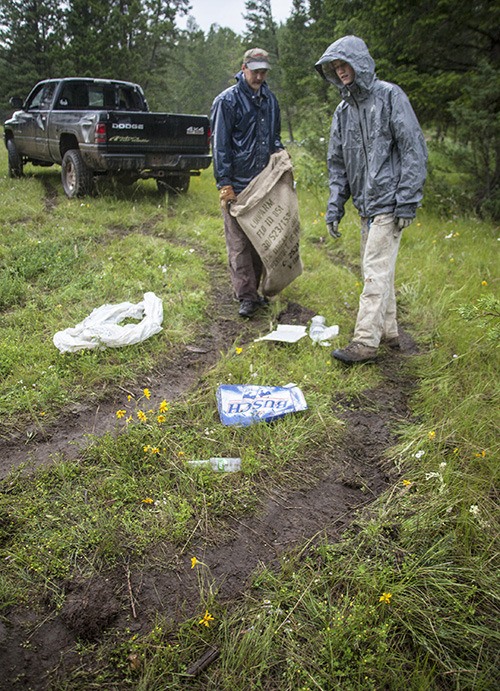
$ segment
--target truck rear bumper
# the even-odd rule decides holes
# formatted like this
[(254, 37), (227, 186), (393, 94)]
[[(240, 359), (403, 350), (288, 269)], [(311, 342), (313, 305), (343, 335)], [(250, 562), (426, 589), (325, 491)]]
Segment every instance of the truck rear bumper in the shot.
[(82, 156), (86, 164), (95, 171), (136, 171), (140, 173), (148, 172), (148, 177), (162, 176), (165, 172), (189, 172), (208, 168), (213, 160), (210, 155), (162, 154), (157, 153), (147, 154), (128, 154), (98, 153), (94, 151), (85, 151), (84, 147), (81, 147)]

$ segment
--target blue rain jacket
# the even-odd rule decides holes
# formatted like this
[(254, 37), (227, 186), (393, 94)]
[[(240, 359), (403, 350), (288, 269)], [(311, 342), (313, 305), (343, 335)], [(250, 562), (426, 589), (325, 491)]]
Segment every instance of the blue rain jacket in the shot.
[(271, 154), (284, 148), (281, 139), (281, 120), (278, 102), (265, 81), (258, 92), (254, 92), (247, 83), (241, 70), (236, 76), (237, 83), (217, 96), (212, 104), (211, 117), (213, 166), (217, 187), (231, 185), (237, 194), (241, 192), (268, 164)]
[[(327, 162), (328, 166), (330, 193), (325, 222), (340, 221), (344, 214), (344, 204), (351, 195), (354, 205), (362, 217), (372, 218), (378, 214), (393, 213), (395, 217), (413, 218), (423, 195), (423, 188), (426, 176), (427, 150), (423, 134), (408, 98), (401, 88), (394, 84), (379, 80), (375, 73), (375, 64), (363, 40), (355, 36), (345, 36), (330, 45), (315, 66), (321, 76), (338, 88), (343, 99), (335, 111), (331, 127)], [(346, 61), (355, 71), (355, 79), (350, 85), (344, 86), (328, 63), (334, 60)]]

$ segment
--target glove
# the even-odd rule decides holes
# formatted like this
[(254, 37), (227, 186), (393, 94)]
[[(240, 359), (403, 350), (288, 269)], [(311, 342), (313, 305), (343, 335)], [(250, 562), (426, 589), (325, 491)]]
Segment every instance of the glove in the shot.
[(228, 206), (231, 202), (236, 200), (237, 197), (232, 186), (227, 185), (222, 187), (221, 186), (219, 193), (219, 197), (220, 205), (223, 211), (227, 212), (229, 208)]
[(404, 217), (398, 218), (396, 216), (395, 221), (397, 226), (400, 231), (401, 231), (406, 228), (412, 223), (413, 219), (411, 218), (402, 218)]
[(339, 223), (338, 221), (332, 221), (334, 222), (327, 223), (327, 228), (329, 233), (332, 238), (336, 239), (341, 237), (341, 234), (338, 229)]

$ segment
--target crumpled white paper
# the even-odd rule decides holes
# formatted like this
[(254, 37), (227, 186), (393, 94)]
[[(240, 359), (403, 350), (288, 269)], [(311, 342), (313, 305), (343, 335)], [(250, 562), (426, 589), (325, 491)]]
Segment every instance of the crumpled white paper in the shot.
[[(61, 353), (74, 352), (84, 349), (103, 349), (107, 347), (116, 348), (141, 342), (156, 334), (162, 330), (163, 312), (162, 301), (152, 292), (145, 292), (143, 301), (136, 304), (125, 302), (117, 304), (106, 304), (93, 310), (89, 316), (76, 326), (56, 333), (53, 338), (53, 343)], [(121, 325), (119, 323), (128, 318), (133, 319), (141, 319), (140, 323)]]

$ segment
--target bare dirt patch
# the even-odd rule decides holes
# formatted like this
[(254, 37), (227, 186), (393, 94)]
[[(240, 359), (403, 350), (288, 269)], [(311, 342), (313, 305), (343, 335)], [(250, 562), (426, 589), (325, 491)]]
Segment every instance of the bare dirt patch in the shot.
[[(189, 554), (173, 552), (169, 545), (158, 545), (155, 566), (146, 569), (124, 563), (120, 569), (85, 582), (67, 583), (65, 603), (60, 611), (48, 602), (42, 611), (16, 607), (6, 611), (0, 625), (0, 667), (3, 671), (0, 688), (40, 691), (64, 686), (64, 682), (74, 670), (82, 667), (92, 670), (94, 663), (90, 652), (83, 659), (76, 651), (76, 641), (98, 642), (103, 636), (128, 629), (143, 635), (151, 630), (157, 612), (174, 624), (197, 614), (199, 603), (199, 586), (195, 572), (190, 569), (190, 557), (195, 553), (208, 567), (220, 603), (237, 600), (248, 585), (255, 570), (262, 566), (278, 568), (281, 555), (310, 540), (338, 540), (359, 509), (372, 501), (388, 486), (388, 478), (384, 469), (384, 453), (396, 440), (395, 425), (409, 417), (408, 396), (414, 384), (405, 373), (404, 362), (416, 349), (410, 335), (402, 333), (402, 352), (389, 351), (382, 355), (379, 365), (383, 378), (380, 385), (355, 398), (332, 397), (332, 406), (346, 424), (346, 433), (336, 448), (325, 451), (317, 465), (324, 470), (298, 488), (275, 485), (269, 486), (256, 513), (229, 522), (225, 538), (213, 544), (198, 541), (189, 545)], [(217, 296), (217, 313), (209, 330), (195, 347), (185, 347), (169, 362), (160, 363), (151, 375), (155, 396), (169, 400), (181, 397), (194, 387), (203, 374), (234, 341), (249, 342), (267, 318), (264, 312), (249, 323), (236, 317), (236, 303), (226, 294)], [(115, 425), (115, 412), (121, 401), (109, 400), (96, 407), (81, 405), (42, 436), (35, 434), (27, 445), (13, 438), (0, 444), (0, 472), (3, 479), (12, 468), (29, 459), (32, 468), (51, 462), (60, 454), (69, 458), (75, 457), (90, 435), (102, 434)], [(314, 312), (291, 302), (278, 319), (283, 323), (307, 324)], [(304, 458), (304, 471), (310, 461)]]

